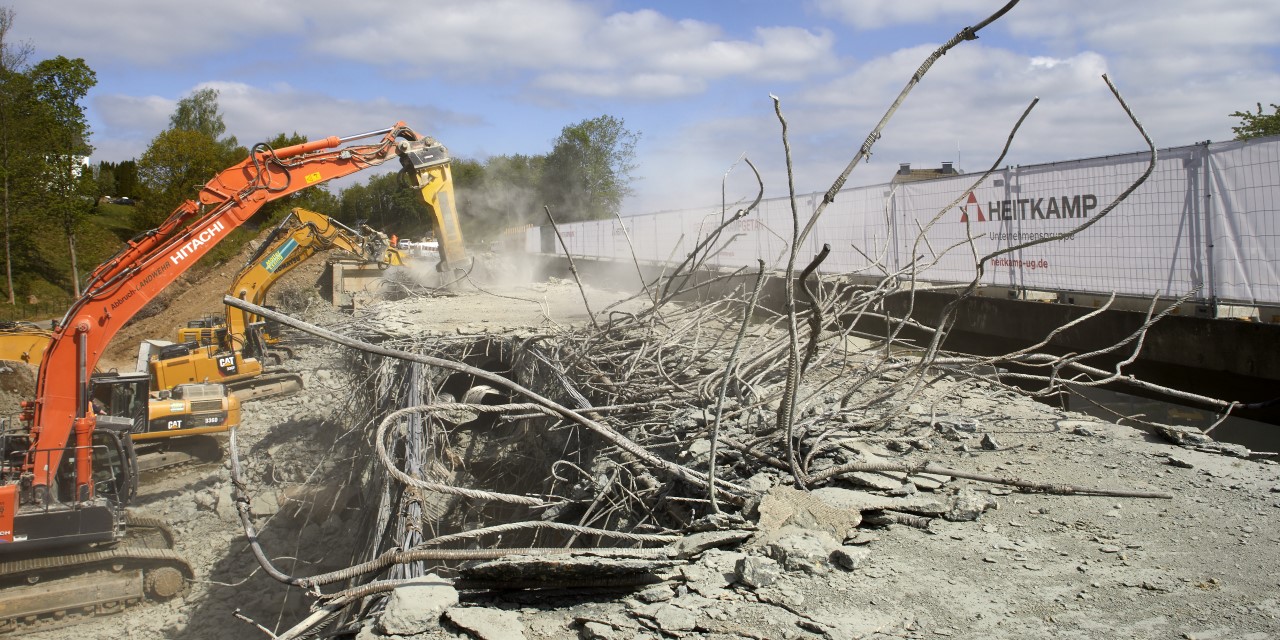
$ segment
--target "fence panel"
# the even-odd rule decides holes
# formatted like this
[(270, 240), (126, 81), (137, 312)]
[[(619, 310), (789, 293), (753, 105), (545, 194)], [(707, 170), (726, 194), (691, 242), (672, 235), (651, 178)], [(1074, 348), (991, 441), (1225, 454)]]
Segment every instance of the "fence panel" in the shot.
[[(1012, 168), (995, 172), (962, 198), (977, 176), (970, 174), (919, 182), (861, 187), (842, 191), (826, 211), (796, 261), (803, 266), (827, 243), (832, 251), (822, 270), (827, 273), (882, 274), (906, 269), (918, 279), (943, 283), (968, 283), (978, 275), (976, 258), (998, 253), (983, 266), (981, 283), (1027, 289), (1176, 297), (1198, 289), (1197, 299), (1280, 305), (1280, 136), (1252, 141), (1194, 145), (1161, 150), (1151, 177), (1102, 219), (1097, 217), (1148, 168), (1147, 152)], [(727, 228), (709, 251), (709, 265), (754, 268), (758, 258), (774, 271), (785, 268), (794, 228), (791, 201), (775, 197)], [(731, 213), (712, 207), (625, 217), (639, 260), (680, 262)], [(630, 259), (617, 221), (596, 221), (561, 226), (574, 255), (619, 259)], [(802, 226), (820, 202), (821, 194), (806, 194), (797, 198), (796, 209)], [(1007, 251), (1020, 244), (1078, 230), (1066, 239)], [(527, 245), (538, 245), (532, 229)]]

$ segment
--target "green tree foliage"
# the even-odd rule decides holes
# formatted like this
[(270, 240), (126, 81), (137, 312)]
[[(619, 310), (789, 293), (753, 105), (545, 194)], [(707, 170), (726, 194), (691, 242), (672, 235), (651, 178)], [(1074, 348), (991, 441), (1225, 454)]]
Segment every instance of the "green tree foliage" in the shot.
[(345, 224), (354, 227), (364, 224), (390, 235), (395, 235), (405, 238), (418, 238), (427, 235), (432, 230), (431, 213), (418, 190), (406, 187), (397, 172), (370, 176), (366, 184), (357, 184), (342, 190), (340, 208), (335, 217)]
[(104, 161), (101, 161), (95, 169), (95, 191), (98, 198), (114, 196), (116, 187), (115, 164)]
[(1241, 122), (1239, 126), (1232, 127), (1236, 140), (1245, 140), (1267, 136), (1280, 135), (1280, 105), (1270, 103), (1273, 113), (1264, 114), (1261, 102), (1256, 104), (1256, 113), (1244, 111), (1232, 112), (1231, 117), (1239, 118)]
[(138, 177), (144, 192), (143, 201), (136, 209), (134, 226), (141, 230), (158, 227), (184, 200), (196, 198), (200, 188), (217, 173), (229, 165), (225, 148), (207, 134), (192, 130), (169, 128), (153, 138), (137, 163)]
[(21, 233), (18, 217), (19, 208), (18, 197), (22, 192), (17, 186), (21, 181), (22, 170), (29, 167), (23, 160), (26, 153), (22, 146), (29, 141), (22, 133), (25, 128), (25, 120), (34, 96), (28, 77), (25, 72), (33, 47), (26, 43), (14, 43), (8, 35), (17, 16), (12, 8), (0, 8), (0, 213), (3, 217), (4, 233), (6, 293), (9, 304), (13, 305), (16, 301), (14, 274), (15, 260), (14, 239), (27, 238), (29, 234)]
[(640, 135), (627, 129), (622, 119), (607, 114), (564, 127), (544, 163), (540, 181), (540, 194), (544, 203), (550, 206), (558, 221), (569, 221), (608, 218), (619, 212), (623, 200), (633, 192), (630, 185), (634, 168), (635, 147)]
[(141, 198), (142, 192), (139, 180), (137, 164), (135, 160), (127, 160), (121, 162), (115, 166), (115, 179), (116, 195), (127, 197), (136, 200)]
[(97, 196), (118, 197), (127, 197), (135, 200), (140, 198), (139, 186), (136, 161), (128, 160), (117, 163), (108, 161), (100, 161), (97, 168), (96, 180), (98, 187)]
[(200, 132), (219, 142), (230, 155), (244, 155), (235, 153), (239, 146), (235, 136), (224, 137), (226, 126), (218, 104), (219, 93), (216, 89), (207, 88), (197, 90), (185, 98), (179, 101), (170, 119), (170, 128)]
[(43, 180), (46, 185), (43, 210), (61, 225), (66, 240), (71, 262), (70, 278), (74, 296), (80, 296), (76, 236), (84, 218), (93, 206), (95, 188), (87, 162), (93, 148), (89, 143), (90, 132), (81, 102), (96, 83), (96, 75), (81, 58), (73, 59), (59, 56), (36, 64), (30, 72), (35, 95), (39, 105), (37, 122), (42, 125), (31, 134), (41, 142), (45, 152), (33, 160), (44, 162)]
[(170, 120), (170, 127), (154, 137), (136, 164), (143, 203), (135, 212), (135, 226), (142, 230), (158, 227), (184, 200), (197, 198), (200, 188), (218, 173), (246, 157), (249, 151), (237, 145), (235, 137), (223, 137), (226, 127), (217, 103), (217, 90), (201, 89), (178, 101)]

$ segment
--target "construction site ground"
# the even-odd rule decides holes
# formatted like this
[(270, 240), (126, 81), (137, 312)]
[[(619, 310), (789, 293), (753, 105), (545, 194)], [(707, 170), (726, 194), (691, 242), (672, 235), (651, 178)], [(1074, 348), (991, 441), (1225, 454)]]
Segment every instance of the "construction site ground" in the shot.
[[(472, 638), (1130, 638), (1262, 639), (1280, 637), (1280, 468), (1265, 458), (1248, 459), (1177, 447), (1146, 432), (1066, 412), (1025, 397), (976, 385), (947, 400), (963, 429), (934, 430), (908, 451), (877, 450), (886, 459), (928, 460), (953, 469), (1040, 482), (1166, 492), (1172, 499), (1059, 495), (961, 479), (847, 489), (852, 493), (970, 496), (980, 505), (973, 520), (935, 519), (926, 531), (901, 524), (857, 528), (833, 541), (839, 554), (770, 564), (764, 556), (802, 556), (806, 530), (831, 544), (821, 519), (775, 516), (779, 504), (800, 512), (808, 497), (768, 476), (760, 478), (767, 497), (753, 538), (682, 562), (656, 587), (532, 595), (515, 592), (463, 598), (461, 603), (423, 613), (421, 626), (407, 630), (373, 621), (357, 637)], [(290, 628), (306, 614), (307, 595), (265, 576), (250, 552), (232, 503), (228, 463), (179, 468), (146, 477), (133, 511), (163, 518), (176, 530), (178, 547), (198, 573), (187, 594), (174, 601), (81, 620), (76, 625), (22, 634), (34, 640), (154, 638), (265, 638)], [(345, 347), (310, 342), (290, 366), (304, 375), (305, 391), (295, 396), (246, 403), (238, 447), (254, 481), (252, 509), (277, 564), (303, 576), (325, 564), (328, 547), (351, 538), (352, 487), (306, 482), (343, 429), (331, 422), (357, 383), (346, 369)], [(495, 283), (450, 297), (383, 302), (362, 317), (423, 335), (511, 331), (585, 321), (579, 288), (570, 281)], [(117, 337), (104, 365), (132, 368), (133, 351), (142, 337), (165, 337), (190, 317), (219, 313), (229, 273), (220, 272), (174, 291), (162, 313), (135, 322)], [(291, 273), (278, 290), (313, 303), (298, 316), (323, 324), (338, 313), (310, 294), (322, 262)], [(28, 375), (9, 367), (4, 390), (9, 400), (30, 392)], [(630, 293), (589, 289), (595, 303)], [(922, 421), (932, 421), (932, 409), (913, 407)]]

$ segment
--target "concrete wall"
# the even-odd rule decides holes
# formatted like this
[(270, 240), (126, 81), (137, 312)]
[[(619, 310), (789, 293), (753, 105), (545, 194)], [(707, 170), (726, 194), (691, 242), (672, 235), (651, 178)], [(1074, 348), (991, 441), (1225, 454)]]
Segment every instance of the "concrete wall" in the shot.
[(382, 279), (386, 274), (386, 270), (378, 268), (376, 264), (351, 260), (336, 260), (331, 263), (330, 270), (332, 284), (331, 289), (332, 294), (330, 300), (335, 306), (346, 307), (353, 306), (361, 294), (371, 294), (376, 292), (380, 286)]
[[(1172, 315), (1164, 318), (1149, 329), (1141, 351), (1141, 358), (1148, 363), (1161, 363), (1280, 381), (1280, 359), (1272, 351), (1280, 345), (1280, 325), (1225, 319), (1215, 319)], [(1035, 344), (1055, 328), (1086, 315), (1095, 309), (1076, 305), (973, 296), (961, 303), (955, 330), (1000, 338), (1017, 344)], [(1140, 329), (1146, 318), (1145, 313), (1109, 310), (1079, 326), (1068, 329), (1053, 338), (1051, 346), (1068, 352), (1090, 352), (1121, 342)], [(941, 317), (945, 307), (958, 297), (953, 293), (921, 292), (916, 294), (914, 318), (933, 326)], [(895, 296), (889, 300), (888, 307), (899, 314), (907, 309), (907, 296)], [(1125, 357), (1133, 351), (1131, 347), (1118, 351)], [(1269, 344), (1271, 349), (1260, 348)]]

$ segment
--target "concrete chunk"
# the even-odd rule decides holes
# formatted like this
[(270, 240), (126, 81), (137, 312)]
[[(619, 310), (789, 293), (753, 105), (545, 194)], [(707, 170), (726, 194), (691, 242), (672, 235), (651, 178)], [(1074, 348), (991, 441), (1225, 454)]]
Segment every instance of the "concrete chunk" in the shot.
[(381, 616), (380, 622), (383, 632), (390, 635), (412, 635), (438, 627), (441, 614), (447, 609), (458, 604), (459, 598), (457, 590), (448, 582), (434, 574), (430, 574), (422, 580), (396, 588), (392, 593)]
[(674, 557), (682, 559), (687, 559), (698, 555), (709, 549), (734, 545), (743, 541), (750, 537), (751, 532), (729, 530), (731, 531), (711, 531), (692, 534), (682, 538), (672, 545), (671, 549)]
[(769, 558), (757, 556), (748, 556), (739, 560), (736, 565), (736, 574), (739, 582), (754, 589), (758, 589), (775, 583), (781, 575), (781, 569), (777, 562)]
[(525, 640), (524, 627), (517, 613), (488, 608), (472, 607), (452, 607), (445, 612), (446, 619), (478, 640)]

